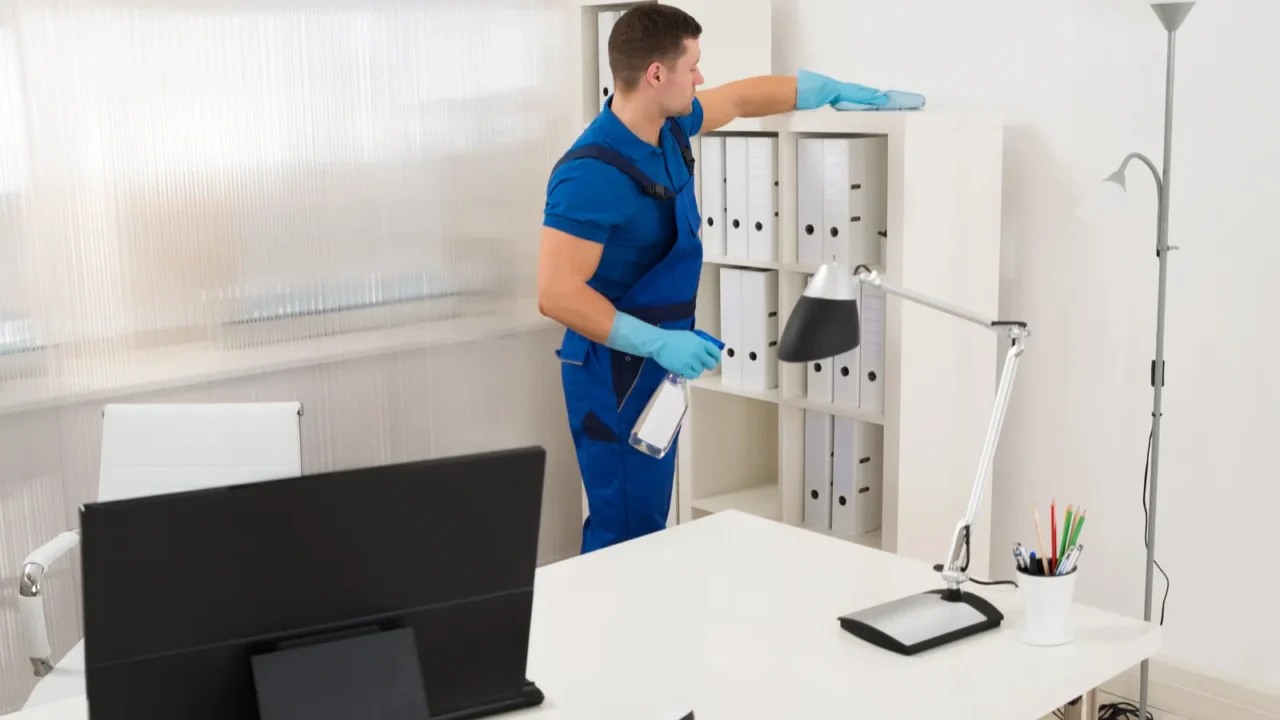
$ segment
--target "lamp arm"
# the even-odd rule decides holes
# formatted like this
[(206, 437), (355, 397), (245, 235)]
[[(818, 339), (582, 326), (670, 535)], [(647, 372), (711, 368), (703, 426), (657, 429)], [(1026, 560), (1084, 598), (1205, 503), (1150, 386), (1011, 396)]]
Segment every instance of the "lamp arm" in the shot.
[(1144, 164), (1151, 172), (1155, 182), (1158, 195), (1163, 198), (1163, 182), (1162, 175), (1153, 162), (1146, 156), (1141, 153), (1133, 152), (1126, 156), (1117, 173), (1123, 175), (1129, 163), (1133, 160), (1138, 160)]
[(958, 591), (959, 585), (968, 579), (967, 574), (971, 526), (976, 520), (984, 488), (993, 463), (1021, 356), (1025, 350), (1027, 334), (1026, 328), (1019, 324), (1001, 324), (1012, 340), (1012, 345), (1007, 352), (975, 478), (973, 482), (969, 503), (963, 518), (957, 525), (951, 540), (947, 563), (943, 569), (942, 574), (949, 591)]
[(885, 283), (877, 272), (869, 271), (856, 274), (857, 282), (883, 289), (886, 293), (970, 322), (1009, 337), (1012, 344), (1008, 351), (997, 389), (993, 408), (967, 508), (952, 537), (947, 561), (941, 570), (949, 592), (958, 594), (960, 584), (967, 581), (971, 527), (976, 520), (987, 478), (990, 472), (1003, 425), (1018, 367), (1029, 333), (1025, 323), (1017, 321), (995, 321), (955, 305)]
[(893, 295), (967, 321), (989, 329), (997, 327), (997, 322), (972, 312), (964, 308), (909, 290), (884, 282), (877, 271), (865, 271), (857, 274), (855, 279), (860, 283), (869, 285), (882, 289), (888, 294)]

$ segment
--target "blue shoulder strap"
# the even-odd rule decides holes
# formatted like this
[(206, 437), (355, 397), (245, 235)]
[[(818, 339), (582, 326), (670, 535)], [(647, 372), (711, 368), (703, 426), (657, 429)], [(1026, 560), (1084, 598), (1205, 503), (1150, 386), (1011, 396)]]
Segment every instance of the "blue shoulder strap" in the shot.
[(690, 140), (688, 136), (685, 132), (682, 125), (673, 118), (668, 118), (666, 123), (676, 140), (689, 173), (693, 176), (694, 172), (695, 160), (691, 148)]
[(564, 164), (577, 159), (594, 159), (605, 163), (626, 174), (638, 184), (642, 191), (658, 199), (671, 199), (675, 197), (671, 190), (653, 180), (623, 155), (617, 151), (602, 145), (587, 144), (570, 150), (553, 166), (552, 175)]
[[(672, 199), (676, 196), (670, 189), (654, 181), (621, 153), (602, 145), (588, 144), (570, 150), (553, 166), (552, 175), (564, 164), (577, 159), (594, 159), (605, 163), (626, 174), (637, 183), (643, 192), (658, 199)], [(691, 147), (690, 140), (680, 123), (673, 118), (669, 118), (666, 124), (675, 138), (689, 173), (693, 175), (695, 162)]]

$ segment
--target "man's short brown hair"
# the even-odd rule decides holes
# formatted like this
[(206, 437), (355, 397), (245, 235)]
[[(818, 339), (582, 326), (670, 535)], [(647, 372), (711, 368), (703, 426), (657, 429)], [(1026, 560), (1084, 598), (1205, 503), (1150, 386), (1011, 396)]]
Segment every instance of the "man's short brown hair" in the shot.
[(616, 87), (624, 91), (636, 88), (652, 62), (671, 62), (683, 56), (685, 39), (698, 39), (702, 32), (702, 27), (692, 16), (677, 7), (652, 2), (647, 2), (627, 10), (614, 25), (608, 40), (608, 56)]

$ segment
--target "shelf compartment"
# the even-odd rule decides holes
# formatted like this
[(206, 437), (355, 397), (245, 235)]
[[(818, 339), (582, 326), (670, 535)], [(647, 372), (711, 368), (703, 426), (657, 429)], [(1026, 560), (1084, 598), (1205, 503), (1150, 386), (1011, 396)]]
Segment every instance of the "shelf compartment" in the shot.
[[(819, 265), (802, 263), (783, 263), (780, 269), (785, 272), (802, 274), (806, 276), (804, 280), (806, 287), (811, 276), (819, 270)], [(879, 273), (883, 279), (887, 275), (886, 270), (883, 264), (869, 264), (868, 267), (872, 270)], [(711, 262), (708, 258), (707, 262)]]
[(842, 540), (866, 547), (878, 550), (883, 550), (883, 527), (857, 536), (847, 536), (829, 532), (825, 532), (819, 533), (837, 539)]
[(690, 381), (690, 386), (697, 389), (737, 396), (753, 400), (775, 404), (779, 402), (780, 394), (777, 388), (761, 391), (727, 384), (723, 382), (722, 376), (717, 374), (704, 376)]
[(842, 538), (863, 546), (879, 550), (883, 548), (883, 529), (879, 529), (851, 538)]
[(704, 263), (721, 266), (750, 268), (772, 270), (781, 270), (785, 268), (782, 263), (775, 261), (756, 260), (748, 258), (736, 257), (717, 255), (704, 255)]
[[(689, 519), (730, 507), (737, 509), (764, 508), (764, 503), (752, 501), (763, 499), (762, 487), (770, 487), (775, 500), (768, 508), (774, 519), (781, 519), (781, 497), (778, 484), (779, 422), (780, 409), (775, 392), (770, 393), (771, 401), (722, 392), (691, 392), (689, 409), (681, 433), (679, 450), (682, 481), (689, 481), (682, 488), (683, 517)], [(725, 498), (738, 504), (727, 506)], [(696, 381), (706, 383), (709, 379)]]
[(776, 521), (781, 519), (781, 498), (779, 488), (775, 482), (704, 498), (693, 502), (694, 517), (730, 510), (735, 510)]
[(806, 397), (799, 397), (785, 398), (782, 402), (788, 406), (830, 414), (836, 416), (850, 418), (858, 421), (881, 426), (885, 425), (885, 417), (883, 412), (865, 410), (860, 408), (850, 407), (833, 403), (811, 400)]

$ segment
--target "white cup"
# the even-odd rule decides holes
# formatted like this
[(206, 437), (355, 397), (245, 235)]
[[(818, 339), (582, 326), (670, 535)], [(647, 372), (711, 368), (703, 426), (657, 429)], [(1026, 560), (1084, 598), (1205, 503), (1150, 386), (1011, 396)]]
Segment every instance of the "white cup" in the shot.
[(1071, 642), (1075, 636), (1071, 612), (1077, 568), (1064, 575), (1032, 575), (1019, 571), (1017, 577), (1022, 605), (1022, 624), (1019, 631), (1020, 639), (1025, 643), (1038, 646), (1053, 646)]

